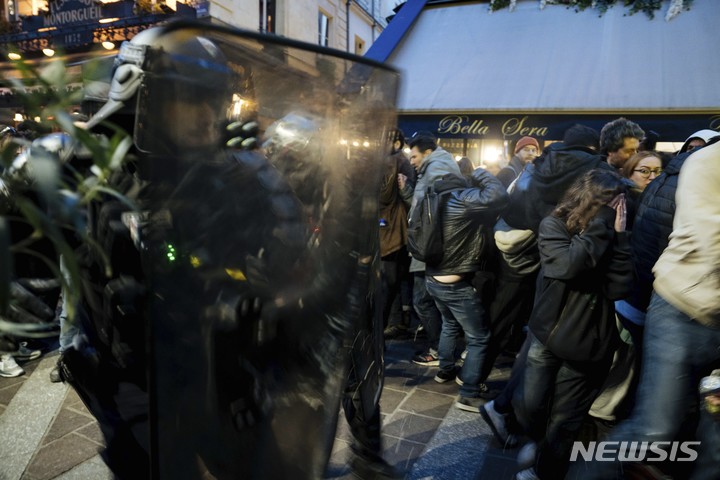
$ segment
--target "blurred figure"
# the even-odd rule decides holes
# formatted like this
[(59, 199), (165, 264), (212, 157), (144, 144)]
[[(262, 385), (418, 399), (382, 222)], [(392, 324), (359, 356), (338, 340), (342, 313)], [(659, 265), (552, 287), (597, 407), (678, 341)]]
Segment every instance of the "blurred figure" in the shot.
[(646, 133), (644, 137), (641, 141), (638, 149), (640, 152), (645, 151), (654, 151), (656, 147), (657, 143), (661, 136), (656, 132), (651, 130)]
[(714, 137), (720, 135), (720, 132), (714, 130), (708, 129), (704, 129), (693, 133), (686, 140), (681, 148), (678, 153), (682, 153), (689, 152), (696, 148), (704, 146)]
[(528, 164), (532, 162), (540, 153), (540, 147), (537, 140), (532, 137), (526, 136), (519, 139), (516, 144), (514, 150), (514, 155), (507, 166), (501, 169), (496, 176), (507, 189), (513, 181), (518, 177)]
[(384, 284), (383, 316), (384, 336), (387, 339), (397, 338), (407, 334), (410, 321), (409, 305), (405, 306), (401, 297), (403, 282), (409, 282), (410, 257), (406, 248), (409, 203), (403, 196), (398, 178), (402, 174), (404, 183), (414, 189), (415, 181), (415, 172), (403, 151), (405, 140), (402, 130), (396, 129), (393, 133), (391, 153), (386, 159), (386, 169), (380, 193), (379, 223), (380, 227), (380, 247)]
[(480, 164), (480, 167), (484, 169), (490, 173), (491, 174), (495, 176), (501, 171), (500, 163), (496, 161), (494, 162), (485, 162)]
[[(643, 363), (635, 407), (630, 417), (619, 425), (608, 437), (607, 441), (664, 442), (670, 449), (670, 442), (676, 440), (688, 412), (699, 408), (698, 386), (703, 376), (710, 374), (720, 361), (720, 297), (717, 293), (720, 288), (720, 278), (717, 274), (720, 258), (720, 203), (707, 200), (720, 195), (720, 142), (715, 142), (690, 155), (685, 161), (679, 176), (675, 198), (676, 206), (669, 243), (653, 267), (654, 290), (647, 313), (643, 344)], [(694, 449), (698, 454), (697, 461), (685, 463), (685, 472), (691, 469), (690, 479), (717, 479), (720, 462), (720, 427), (701, 407), (701, 417), (697, 443)], [(593, 462), (590, 470), (585, 471), (584, 478), (603, 480), (622, 478), (622, 463), (616, 462)]]
[(601, 153), (606, 156), (607, 163), (620, 172), (624, 166), (626, 161), (639, 150), (640, 142), (644, 137), (645, 133), (639, 125), (625, 118), (621, 117), (604, 125), (600, 133), (600, 145)]
[(630, 179), (634, 184), (636, 188), (642, 191), (656, 178), (662, 173), (663, 169), (661, 160), (656, 152), (652, 151), (641, 151), (632, 156), (626, 163), (622, 171), (622, 175), (626, 178)]
[(474, 167), (472, 163), (468, 157), (463, 157), (458, 160), (458, 165), (462, 174), (467, 177), (471, 176), (474, 169)]

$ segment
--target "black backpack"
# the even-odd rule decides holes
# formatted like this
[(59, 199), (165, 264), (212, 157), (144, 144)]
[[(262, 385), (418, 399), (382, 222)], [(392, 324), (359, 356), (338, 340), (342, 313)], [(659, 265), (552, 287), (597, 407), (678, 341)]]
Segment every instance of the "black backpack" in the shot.
[(432, 187), (428, 187), (421, 202), (416, 205), (409, 218), (407, 247), (413, 258), (431, 265), (438, 265), (442, 260), (443, 256), (442, 219), (442, 212), (445, 202), (445, 196), (455, 190), (448, 190), (437, 194)]

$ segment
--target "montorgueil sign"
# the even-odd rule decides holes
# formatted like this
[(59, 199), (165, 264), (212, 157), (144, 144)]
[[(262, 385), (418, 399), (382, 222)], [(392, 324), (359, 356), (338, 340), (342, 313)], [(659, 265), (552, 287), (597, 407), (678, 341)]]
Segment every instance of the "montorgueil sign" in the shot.
[(49, 13), (43, 16), (43, 27), (59, 27), (77, 24), (93, 23), (102, 18), (102, 7), (94, 0), (52, 0), (49, 4)]

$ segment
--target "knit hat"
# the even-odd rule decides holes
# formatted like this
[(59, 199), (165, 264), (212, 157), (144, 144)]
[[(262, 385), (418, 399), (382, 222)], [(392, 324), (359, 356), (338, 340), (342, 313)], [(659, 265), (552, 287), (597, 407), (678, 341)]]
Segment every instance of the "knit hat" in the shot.
[(514, 151), (515, 155), (519, 151), (524, 147), (528, 145), (534, 145), (538, 150), (539, 152), (540, 148), (539, 145), (536, 139), (532, 137), (526, 136), (519, 139), (515, 147)]

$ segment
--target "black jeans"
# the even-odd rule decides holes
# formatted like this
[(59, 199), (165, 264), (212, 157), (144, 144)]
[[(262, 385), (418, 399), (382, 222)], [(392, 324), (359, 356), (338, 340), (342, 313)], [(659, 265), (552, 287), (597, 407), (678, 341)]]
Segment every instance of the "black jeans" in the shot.
[(571, 450), (584, 419), (601, 388), (609, 370), (612, 358), (596, 362), (571, 362), (556, 356), (531, 334), (528, 334), (530, 341), (526, 366), (521, 387), (516, 390), (513, 402), (517, 418), (528, 434), (538, 445), (535, 470), (539, 478), (552, 480), (564, 478), (568, 469)]
[(383, 308), (383, 326), (398, 324), (402, 323), (401, 304), (402, 304), (401, 291), (403, 283), (409, 276), (409, 271), (410, 259), (406, 247), (403, 247), (397, 251), (382, 257), (382, 266), (384, 293)]

